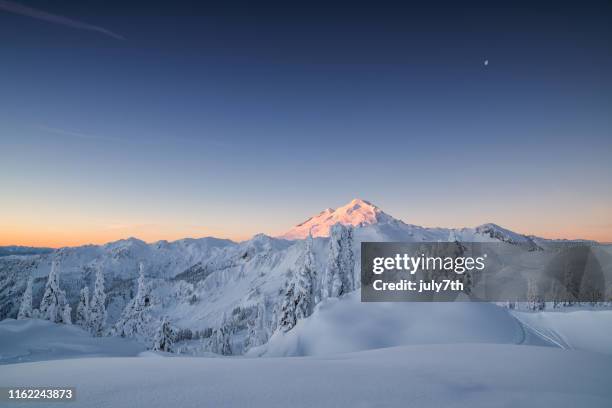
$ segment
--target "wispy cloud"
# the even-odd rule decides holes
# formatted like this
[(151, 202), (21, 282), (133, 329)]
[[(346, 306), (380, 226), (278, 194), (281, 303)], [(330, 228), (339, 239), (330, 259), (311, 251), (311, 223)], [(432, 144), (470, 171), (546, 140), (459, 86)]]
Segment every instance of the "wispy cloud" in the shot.
[(120, 138), (105, 136), (94, 135), (85, 133), (78, 132), (62, 129), (45, 126), (34, 126), (37, 130), (57, 135), (83, 139), (90, 140), (116, 141), (124, 142), (125, 140)]
[(0, 0), (0, 9), (9, 12), (37, 19), (78, 29), (93, 31), (100, 33), (119, 40), (123, 40), (124, 37), (109, 30), (104, 28), (68, 18), (63, 16), (57, 15), (40, 10), (32, 8), (10, 1)]

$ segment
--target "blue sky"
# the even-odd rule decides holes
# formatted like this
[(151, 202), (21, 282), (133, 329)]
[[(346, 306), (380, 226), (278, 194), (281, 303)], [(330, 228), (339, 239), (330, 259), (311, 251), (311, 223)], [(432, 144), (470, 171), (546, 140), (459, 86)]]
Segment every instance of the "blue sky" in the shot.
[(209, 235), (246, 238), (256, 232), (279, 233), (323, 208), (341, 205), (355, 197), (367, 199), (409, 223), (455, 227), (492, 221), (524, 233), (612, 240), (612, 52), (611, 6), (605, 2), (520, 4), (494, 9), (477, 3), (422, 5), (365, 4), (317, 3), (289, 8), (274, 4), (220, 6), (209, 3), (60, 2), (34, 1), (17, 3), (118, 34), (121, 39), (93, 30), (0, 9), (2, 67), (0, 79), (0, 180), (6, 193), (0, 205), (0, 243), (64, 245), (108, 240), (133, 235), (149, 240)]

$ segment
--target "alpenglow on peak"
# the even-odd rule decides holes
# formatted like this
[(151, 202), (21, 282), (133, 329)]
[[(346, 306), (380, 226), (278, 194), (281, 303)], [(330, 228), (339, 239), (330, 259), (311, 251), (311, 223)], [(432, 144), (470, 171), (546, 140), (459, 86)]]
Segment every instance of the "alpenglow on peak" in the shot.
[(379, 223), (396, 222), (397, 220), (391, 216), (385, 213), (379, 208), (366, 200), (355, 198), (345, 205), (334, 209), (329, 208), (303, 222), (280, 236), (280, 238), (289, 239), (302, 239), (308, 236), (309, 232), (315, 237), (324, 237), (329, 236), (329, 228), (339, 222), (344, 225), (361, 226)]

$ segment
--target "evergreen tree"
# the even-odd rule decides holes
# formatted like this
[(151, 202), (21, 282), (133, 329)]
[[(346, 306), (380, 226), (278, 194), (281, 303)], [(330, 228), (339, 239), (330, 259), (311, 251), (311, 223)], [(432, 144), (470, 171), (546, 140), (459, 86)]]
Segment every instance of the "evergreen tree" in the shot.
[(65, 324), (72, 324), (71, 317), (71, 313), (72, 309), (68, 302), (66, 302), (62, 310), (62, 322)]
[(65, 293), (59, 286), (59, 269), (57, 261), (54, 260), (51, 265), (51, 269), (40, 306), (40, 317), (43, 319), (49, 320), (56, 323), (70, 323), (69, 318), (69, 310), (66, 314), (67, 304)]
[(32, 291), (33, 279), (34, 278), (30, 277), (27, 282), (26, 288), (23, 295), (19, 310), (17, 319), (19, 320), (33, 317), (32, 302)]
[(565, 297), (562, 286), (557, 280), (553, 280), (551, 284), (550, 295), (551, 298), (552, 296), (553, 304), (553, 308), (558, 308), (562, 306), (562, 301)]
[(299, 295), (296, 289), (296, 281), (291, 280), (286, 288), (284, 297), (281, 305), (279, 323), (280, 329), (284, 332), (291, 330), (297, 323), (297, 304), (299, 300)]
[(544, 310), (546, 305), (545, 301), (542, 298), (539, 292), (538, 287), (537, 280), (533, 277), (529, 277), (527, 283), (527, 295), (528, 309), (533, 311), (537, 311)]
[(104, 276), (101, 268), (98, 268), (96, 274), (96, 278), (94, 286), (94, 291), (90, 302), (89, 313), (89, 328), (91, 333), (95, 336), (103, 336), (107, 315), (105, 301), (106, 303), (106, 296), (104, 286)]
[(328, 263), (323, 280), (321, 293), (323, 298), (332, 297), (338, 297), (355, 289), (354, 278), (354, 271), (353, 236), (352, 227), (343, 225), (338, 223), (330, 229), (330, 235), (329, 239), (330, 243)]
[(357, 286), (355, 282), (360, 280), (355, 278), (355, 263), (353, 247), (354, 240), (353, 239), (353, 227), (347, 225), (344, 229), (342, 237), (342, 244), (341, 268), (343, 272), (342, 276), (343, 282), (342, 294), (355, 290)]
[(230, 330), (223, 326), (219, 328), (214, 330), (209, 340), (208, 347), (209, 350), (215, 353), (223, 355), (232, 355), (232, 350), (230, 342)]
[(296, 325), (298, 320), (309, 316), (312, 314), (315, 304), (315, 296), (314, 285), (316, 273), (314, 255), (312, 249), (312, 236), (309, 236), (306, 241), (305, 253), (299, 258), (297, 268), (292, 278), (287, 287), (281, 308), (279, 323), (280, 328), (285, 332), (289, 331)]
[(562, 306), (573, 306), (576, 301), (579, 297), (579, 288), (576, 282), (572, 265), (567, 258), (565, 261), (563, 272), (563, 283), (565, 291), (565, 298)]
[(144, 276), (144, 265), (140, 262), (139, 269), (138, 287), (135, 297), (127, 304), (115, 326), (114, 333), (122, 337), (139, 337), (149, 339), (152, 335), (150, 327), (151, 318), (150, 314), (151, 298), (150, 292)]
[(80, 297), (76, 313), (76, 323), (82, 327), (89, 328), (90, 320), (90, 308), (89, 293), (89, 289), (87, 286), (80, 290)]
[(534, 278), (530, 277), (527, 280), (527, 308), (530, 310), (536, 310), (537, 295), (535, 282)]
[(266, 324), (266, 301), (265, 296), (257, 306), (254, 312), (254, 317), (247, 322), (248, 332), (248, 347), (255, 347), (264, 344), (268, 339), (269, 335)]
[(159, 327), (154, 339), (153, 350), (159, 351), (172, 352), (173, 350), (173, 345), (176, 341), (177, 337), (177, 332), (171, 325), (167, 318), (164, 317)]

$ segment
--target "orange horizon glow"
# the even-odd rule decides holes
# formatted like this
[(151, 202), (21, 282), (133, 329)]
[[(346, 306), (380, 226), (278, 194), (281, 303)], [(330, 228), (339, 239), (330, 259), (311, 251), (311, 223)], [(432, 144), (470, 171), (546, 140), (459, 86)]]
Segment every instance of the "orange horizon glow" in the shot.
[(89, 245), (102, 245), (107, 243), (130, 238), (135, 238), (143, 241), (149, 243), (160, 241), (174, 241), (187, 238), (196, 238), (213, 237), (223, 239), (230, 239), (237, 242), (243, 241), (250, 238), (255, 234), (249, 235), (229, 235), (208, 233), (204, 231), (194, 231), (193, 233), (182, 234), (174, 233), (131, 231), (133, 232), (117, 231), (92, 231), (85, 233), (76, 233), (69, 231), (47, 231), (42, 233), (34, 234), (28, 231), (9, 231), (3, 230), (0, 234), (0, 246), (9, 246), (13, 245), (20, 246), (53, 248), (70, 247)]
[[(212, 237), (240, 242), (251, 238), (258, 232), (232, 233), (226, 231), (216, 230), (170, 231), (166, 228), (161, 228), (157, 231), (153, 230), (145, 231), (140, 228), (135, 228), (128, 230), (103, 229), (86, 231), (76, 231), (52, 229), (35, 231), (31, 230), (10, 228), (3, 228), (0, 232), (0, 246), (16, 245), (20, 246), (56, 248), (89, 245), (100, 245), (124, 239), (135, 238), (150, 243), (164, 240), (173, 241), (188, 238), (195, 238)], [(591, 228), (571, 228), (563, 230), (558, 229), (532, 230), (528, 227), (516, 228), (500, 225), (503, 227), (525, 235), (535, 235), (539, 237), (550, 239), (581, 239), (592, 240), (604, 243), (612, 243), (612, 234), (610, 230), (597, 227)], [(280, 235), (283, 231), (263, 232), (271, 236)]]

